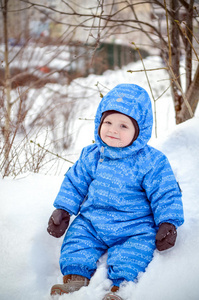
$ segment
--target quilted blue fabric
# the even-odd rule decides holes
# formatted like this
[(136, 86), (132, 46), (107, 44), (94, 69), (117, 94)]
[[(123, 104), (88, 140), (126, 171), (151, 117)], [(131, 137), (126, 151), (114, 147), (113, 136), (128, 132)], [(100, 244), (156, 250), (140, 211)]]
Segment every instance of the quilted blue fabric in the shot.
[[(70, 227), (64, 239), (61, 251), (60, 266), (63, 274), (78, 274), (90, 278), (97, 267), (96, 263), (102, 254), (108, 251), (108, 277), (113, 280), (114, 285), (118, 285), (124, 280), (136, 280), (138, 273), (143, 272), (152, 258), (155, 247), (155, 236), (158, 226), (164, 222), (172, 223), (177, 227), (184, 223), (183, 209), (180, 190), (168, 160), (164, 154), (147, 144), (151, 136), (153, 123), (151, 103), (148, 93), (142, 87), (132, 84), (119, 84), (103, 97), (98, 107), (95, 119), (95, 143), (84, 148), (78, 160), (66, 174), (54, 204), (55, 208), (67, 210), (70, 214), (78, 215)], [(108, 147), (99, 137), (98, 130), (102, 113), (108, 110), (115, 110), (130, 116), (136, 120), (140, 130), (138, 138), (130, 146), (123, 148)]]

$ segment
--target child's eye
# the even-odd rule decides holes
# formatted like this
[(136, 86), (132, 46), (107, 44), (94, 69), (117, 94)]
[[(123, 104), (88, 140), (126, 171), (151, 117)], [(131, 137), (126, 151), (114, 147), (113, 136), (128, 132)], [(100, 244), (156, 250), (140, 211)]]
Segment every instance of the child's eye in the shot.
[(129, 127), (125, 126), (127, 125), (121, 124), (121, 128), (123, 128), (127, 129)]
[(110, 125), (112, 123), (110, 121), (106, 121), (103, 123), (108, 124)]

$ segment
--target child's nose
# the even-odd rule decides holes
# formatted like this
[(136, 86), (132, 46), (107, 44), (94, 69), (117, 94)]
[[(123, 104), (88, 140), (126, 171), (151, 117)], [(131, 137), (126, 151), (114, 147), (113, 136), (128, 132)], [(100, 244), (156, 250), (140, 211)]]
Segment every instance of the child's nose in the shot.
[(117, 133), (118, 131), (116, 126), (112, 126), (110, 129), (113, 133)]

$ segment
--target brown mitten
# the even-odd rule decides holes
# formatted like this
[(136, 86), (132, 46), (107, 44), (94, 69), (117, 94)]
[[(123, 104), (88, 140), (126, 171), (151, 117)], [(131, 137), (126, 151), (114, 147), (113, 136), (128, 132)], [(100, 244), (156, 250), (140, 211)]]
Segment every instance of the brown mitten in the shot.
[(159, 227), (158, 231), (156, 235), (156, 246), (159, 251), (163, 251), (168, 249), (174, 246), (176, 240), (177, 234), (176, 228), (173, 224), (167, 223), (162, 223)]
[(49, 220), (47, 230), (49, 234), (57, 238), (61, 237), (65, 232), (68, 227), (70, 219), (70, 216), (68, 212), (64, 210), (60, 209), (55, 209), (57, 210), (54, 210)]

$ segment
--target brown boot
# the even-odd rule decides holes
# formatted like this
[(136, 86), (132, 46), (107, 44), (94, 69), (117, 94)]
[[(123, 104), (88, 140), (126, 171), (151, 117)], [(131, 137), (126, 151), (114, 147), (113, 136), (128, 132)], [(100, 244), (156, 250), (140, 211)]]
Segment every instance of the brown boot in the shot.
[(116, 293), (119, 289), (119, 287), (115, 286), (114, 285), (111, 289), (111, 292), (110, 292), (104, 296), (103, 300), (123, 300), (122, 298), (115, 294), (115, 291)]
[(54, 285), (51, 289), (51, 295), (59, 295), (71, 293), (77, 291), (82, 287), (84, 286), (88, 286), (89, 282), (89, 279), (85, 277), (78, 275), (65, 275), (63, 278), (63, 284), (58, 284)]

